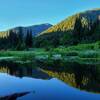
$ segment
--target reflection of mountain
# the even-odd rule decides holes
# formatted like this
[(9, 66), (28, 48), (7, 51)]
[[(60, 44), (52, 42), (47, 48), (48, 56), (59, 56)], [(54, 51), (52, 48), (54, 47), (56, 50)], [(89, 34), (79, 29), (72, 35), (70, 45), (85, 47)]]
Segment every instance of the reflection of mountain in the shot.
[(0, 62), (0, 72), (7, 73), (11, 75), (17, 76), (20, 77), (26, 77), (24, 76), (29, 77), (31, 77), (41, 79), (50, 79), (50, 76), (47, 74), (43, 72), (38, 69), (34, 68), (33, 69), (31, 64), (30, 64), (26, 66), (27, 65), (21, 65), (23, 64), (20, 65), (15, 63), (7, 62)]
[(54, 67), (48, 70), (47, 68), (43, 70), (45, 71), (44, 72), (48, 73), (49, 75), (54, 77), (58, 78), (66, 83), (67, 83), (72, 86), (80, 89), (94, 92), (99, 92), (100, 94), (100, 73), (99, 69), (100, 65), (92, 65), (80, 64), (76, 63), (73, 63), (65, 65), (64, 69), (62, 69), (56, 66), (58, 68), (54, 68)]

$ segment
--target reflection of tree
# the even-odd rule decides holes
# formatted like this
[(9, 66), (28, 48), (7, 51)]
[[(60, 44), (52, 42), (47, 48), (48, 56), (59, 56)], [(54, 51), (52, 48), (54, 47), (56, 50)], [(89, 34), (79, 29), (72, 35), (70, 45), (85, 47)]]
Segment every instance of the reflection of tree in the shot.
[(18, 76), (18, 77), (27, 76), (32, 76), (32, 68), (30, 67), (24, 67), (24, 66), (13, 63), (8, 63), (7, 61), (4, 65), (3, 61), (1, 64), (0, 62), (0, 72), (7, 73), (11, 75)]
[(0, 72), (7, 73), (11, 75), (13, 75), (19, 77), (25, 77), (23, 76), (36, 78), (43, 79), (50, 79), (50, 76), (47, 74), (38, 69), (34, 68), (32, 64), (26, 64), (28, 65), (24, 64), (20, 64), (11, 62), (4, 61), (0, 62)]
[(98, 65), (89, 65), (76, 63), (72, 63), (68, 65), (65, 65), (64, 69), (62, 69), (56, 66), (58, 68), (54, 68), (54, 70), (49, 68), (49, 71), (46, 67), (46, 69), (44, 69), (44, 73), (45, 72), (54, 77), (56, 77), (68, 84), (77, 88), (84, 89), (88, 91), (100, 92), (100, 84), (99, 86), (100, 80), (100, 76), (99, 78), (100, 74), (99, 68), (100, 66)]

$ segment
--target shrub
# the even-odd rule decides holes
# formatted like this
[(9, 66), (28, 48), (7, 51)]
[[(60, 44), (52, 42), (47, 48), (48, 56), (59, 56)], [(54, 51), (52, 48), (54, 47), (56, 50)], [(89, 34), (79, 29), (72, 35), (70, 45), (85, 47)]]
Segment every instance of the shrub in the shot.
[(67, 52), (66, 55), (67, 56), (78, 56), (78, 53), (75, 51), (69, 51), (71, 52)]
[(95, 51), (86, 51), (81, 53), (80, 52), (79, 57), (84, 58), (96, 58), (100, 55)]

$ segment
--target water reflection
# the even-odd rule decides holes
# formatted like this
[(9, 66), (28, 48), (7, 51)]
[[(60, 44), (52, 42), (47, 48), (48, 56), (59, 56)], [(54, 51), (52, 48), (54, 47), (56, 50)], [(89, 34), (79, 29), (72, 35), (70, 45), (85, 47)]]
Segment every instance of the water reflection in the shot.
[(32, 77), (40, 79), (50, 79), (51, 77), (47, 74), (43, 72), (38, 68), (35, 67), (34, 64), (30, 63), (31, 64), (23, 64), (11, 62), (3, 61), (1, 62), (0, 63), (0, 73), (7, 73), (13, 76), (20, 77), (20, 78), (23, 77), (27, 76), (28, 77)]
[(73, 62), (75, 63), (70, 63), (66, 65), (62, 68), (61, 66), (52, 67), (48, 66), (50, 67), (44, 69), (44, 72), (48, 73), (50, 76), (55, 77), (74, 87), (84, 90), (94, 92), (99, 92), (100, 94), (100, 65), (95, 65), (85, 64), (81, 64), (77, 63)]
[[(95, 100), (95, 98), (99, 99), (100, 97), (100, 95), (94, 94), (82, 91), (79, 90), (84, 90), (93, 92), (97, 92), (100, 93), (100, 65), (80, 64), (75, 62), (71, 63), (60, 64), (58, 63), (54, 64), (54, 66), (46, 66), (42, 64), (39, 64), (43, 66), (36, 66), (33, 64), (24, 64), (9, 62), (2, 61), (1, 63), (0, 61), (0, 100), (3, 98), (8, 98), (10, 95), (10, 98), (16, 97), (17, 99), (18, 100), (41, 100), (41, 98), (44, 100), (71, 100), (75, 99), (79, 100), (83, 100), (87, 99), (87, 98), (91, 100)], [(71, 85), (72, 87), (68, 86)], [(79, 89), (76, 89), (77, 87)], [(74, 88), (75, 86), (76, 88)], [(33, 92), (34, 90), (34, 94)], [(63, 81), (60, 81), (61, 80)], [(68, 84), (70, 85), (67, 85)]]

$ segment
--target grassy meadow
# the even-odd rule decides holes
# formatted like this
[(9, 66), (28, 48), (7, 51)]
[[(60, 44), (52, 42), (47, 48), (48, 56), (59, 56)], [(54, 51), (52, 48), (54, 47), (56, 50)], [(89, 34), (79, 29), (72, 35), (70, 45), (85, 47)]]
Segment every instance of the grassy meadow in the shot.
[(85, 44), (80, 44), (76, 46), (72, 46), (68, 47), (61, 46), (56, 48), (50, 48), (49, 50), (37, 48), (33, 48), (28, 51), (0, 51), (0, 60), (12, 60), (15, 61), (13, 60), (17, 61), (15, 60), (25, 61), (23, 62), (28, 61), (32, 61), (36, 60), (40, 61), (47, 62), (55, 60), (65, 61), (74, 62), (74, 61), (82, 63), (84, 62), (85, 63), (99, 63), (100, 61), (100, 44), (99, 44), (100, 42), (95, 42), (97, 43)]

